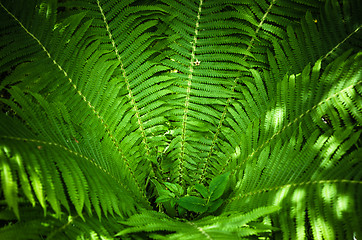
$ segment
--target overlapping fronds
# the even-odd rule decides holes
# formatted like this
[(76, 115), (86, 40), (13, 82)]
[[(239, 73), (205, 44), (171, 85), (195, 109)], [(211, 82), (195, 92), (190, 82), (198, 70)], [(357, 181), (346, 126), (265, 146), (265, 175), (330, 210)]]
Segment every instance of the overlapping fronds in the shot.
[[(278, 214), (276, 221), (283, 231), (284, 237), (292, 239), (304, 239), (309, 223), (312, 233), (308, 236), (313, 236), (317, 239), (337, 239), (362, 233), (357, 230), (359, 223), (358, 219), (353, 220), (352, 214), (360, 214), (359, 199), (361, 195), (361, 172), (362, 166), (357, 156), (362, 153), (358, 146), (361, 133), (360, 124), (362, 115), (361, 102), (361, 54), (353, 55), (348, 52), (327, 66), (323, 74), (320, 74), (321, 61), (317, 62), (313, 67), (307, 66), (301, 74), (286, 76), (276, 87), (276, 98), (270, 98), (269, 109), (261, 119), (253, 122), (252, 128), (246, 132), (241, 142), (243, 147), (239, 155), (231, 159), (227, 169), (233, 169), (240, 175), (235, 178), (240, 179), (237, 183), (226, 210), (247, 209), (253, 209), (265, 203), (283, 205), (284, 214)], [(277, 180), (270, 177), (276, 174), (279, 176)], [(255, 78), (261, 77), (255, 72)], [(310, 86), (310, 82), (314, 82), (314, 87)]]
[(350, 239), (362, 237), (360, 226), (362, 184), (361, 145), (362, 107), (361, 2), (357, 0), (225, 0), (166, 0), (152, 1), (130, 0), (35, 0), (0, 0), (0, 146), (0, 219), (7, 224), (0, 229), (0, 237), (13, 238), (19, 230), (31, 237), (63, 239), (74, 238), (175, 239), (237, 239), (255, 236), (278, 239)]
[[(102, 214), (116, 214), (132, 213), (138, 200), (148, 203), (140, 197), (140, 192), (133, 191), (136, 187), (130, 188), (132, 181), (132, 177), (122, 173), (122, 167), (105, 159), (110, 158), (122, 158), (119, 152), (102, 153), (102, 147), (111, 148), (113, 143), (105, 141), (101, 144), (96, 144), (92, 142), (95, 137), (92, 133), (86, 133), (80, 134), (79, 129), (75, 129), (68, 112), (63, 104), (50, 104), (37, 94), (32, 97), (22, 96), (19, 88), (13, 88), (12, 96), (16, 97), (23, 107), (36, 103), (39, 107), (31, 112), (22, 111), (14, 104), (9, 103), (12, 109), (18, 113), (18, 117), (29, 123), (29, 128), (24, 127), (22, 123), (18, 120), (1, 115), (1, 133), (2, 183), (5, 199), (14, 210), (19, 218), (18, 201), (18, 195), (26, 197), (34, 206), (38, 201), (46, 213), (47, 205), (51, 206), (54, 212), (59, 216), (64, 208), (70, 211), (70, 204), (74, 206), (78, 214), (82, 216), (83, 209), (87, 210), (92, 216), (93, 209), (100, 218)], [(116, 182), (119, 188), (111, 187)], [(37, 133), (28, 129), (38, 129)], [(18, 178), (21, 186), (17, 187)]]
[[(53, 26), (43, 16), (53, 19), (55, 10), (52, 5), (42, 2), (34, 17), (19, 9), (2, 4), (3, 17), (8, 24), (3, 29), (2, 35), (11, 30), (21, 35), (21, 40), (15, 42), (12, 38), (2, 38), (3, 53), (2, 66), (10, 63), (16, 68), (8, 78), (3, 82), (3, 86), (16, 83), (17, 89), (9, 92), (16, 102), (8, 104), (18, 117), (27, 122), (35, 138), (31, 141), (60, 147), (60, 151), (68, 150), (76, 156), (82, 156), (111, 174), (123, 187), (136, 193), (134, 201), (140, 201), (147, 205), (146, 192), (142, 187), (152, 171), (150, 163), (151, 157), (143, 158), (144, 155), (149, 156), (156, 142), (163, 142), (157, 134), (165, 129), (156, 126), (163, 121), (161, 114), (154, 119), (150, 114), (150, 109), (161, 106), (163, 101), (159, 99), (170, 91), (163, 90), (164, 94), (149, 96), (157, 90), (149, 89), (156, 81), (160, 82), (160, 88), (167, 86), (167, 77), (154, 78), (149, 83), (140, 80), (165, 69), (146, 60), (155, 52), (143, 50), (153, 42), (153, 31), (148, 31), (156, 22), (147, 19), (143, 26), (136, 25), (137, 30), (131, 31), (128, 41), (113, 38), (111, 24), (107, 22), (107, 9), (103, 10), (101, 2), (93, 3), (99, 13), (89, 14), (104, 25), (92, 25), (97, 20), (88, 20), (85, 13), (74, 14), (57, 25)], [(90, 180), (100, 183), (90, 171), (86, 177), (79, 176), (79, 185), (74, 186), (73, 194), (85, 190), (77, 211), (81, 213), (84, 201), (91, 201), (86, 191)], [(3, 133), (2, 139), (7, 142), (30, 138), (28, 136), (15, 136)], [(121, 56), (129, 49), (143, 61), (137, 61), (124, 55), (124, 62)], [(38, 101), (26, 100), (28, 92), (40, 94), (44, 96), (33, 95)], [(103, 206), (106, 210), (115, 202), (106, 198)], [(99, 215), (99, 195), (92, 192)], [(69, 170), (60, 169), (61, 174), (78, 176)], [(62, 102), (63, 108), (56, 105), (47, 105), (46, 101), (53, 102)], [(142, 18), (141, 9), (136, 8), (135, 14)], [(144, 39), (142, 44), (131, 38), (140, 38)], [(24, 49), (29, 52), (29, 56), (23, 56)], [(27, 23), (33, 19), (38, 20), (33, 24)], [(53, 113), (53, 108), (63, 109)], [(49, 35), (41, 34), (48, 29)], [(146, 141), (149, 135), (152, 140)], [(113, 212), (114, 206), (108, 210)], [(38, 26), (45, 22), (43, 27)], [(7, 48), (13, 51), (8, 53)], [(29, 113), (26, 109), (32, 109)], [(157, 127), (157, 131), (151, 130)]]
[(9, 221), (13, 223), (0, 229), (0, 239), (14, 239), (18, 240), (35, 239), (65, 239), (63, 240), (72, 239), (113, 239), (114, 234), (121, 230), (118, 221), (123, 218), (111, 217), (103, 218), (101, 222), (97, 217), (85, 216), (83, 219), (76, 215), (63, 215), (59, 217), (51, 213), (46, 216), (43, 216), (41, 207), (31, 207), (24, 205), (22, 207), (22, 221), (16, 221), (17, 219), (13, 212), (6, 210), (2, 210), (0, 213), (0, 221)]
[(262, 207), (246, 213), (235, 212), (215, 217), (207, 217), (200, 220), (190, 221), (180, 221), (171, 218), (165, 214), (152, 211), (147, 211), (134, 215), (126, 221), (122, 223), (129, 227), (115, 235), (120, 236), (135, 232), (151, 232), (150, 236), (154, 239), (163, 239), (166, 237), (156, 232), (166, 231), (168, 232), (167, 239), (238, 239), (262, 233), (270, 233), (271, 230), (277, 230), (270, 225), (270, 219), (266, 218), (260, 219), (268, 214), (275, 212), (280, 209), (276, 206), (271, 206), (267, 207)]
[(281, 41), (273, 41), (274, 51), (276, 55), (276, 64), (272, 65), (273, 61), (268, 62), (275, 68), (278, 67), (279, 71), (274, 71), (278, 73), (277, 78), (282, 78), (286, 72), (293, 73), (298, 73), (302, 71), (307, 64), (316, 62), (318, 59), (322, 58), (324, 64), (329, 63), (344, 52), (352, 48), (357, 52), (360, 48), (360, 44), (362, 36), (360, 29), (362, 25), (362, 20), (353, 18), (362, 10), (362, 4), (354, 1), (344, 1), (339, 7), (339, 3), (335, 1), (327, 1), (319, 14), (308, 12), (301, 20), (301, 26), (297, 27), (287, 26), (287, 37)]
[(168, 47), (168, 56), (162, 63), (171, 68), (170, 74), (175, 80), (170, 89), (174, 92), (173, 109), (168, 113), (173, 137), (164, 154), (165, 162), (161, 165), (165, 172), (170, 172), (170, 180), (175, 180), (183, 185), (194, 182), (203, 176), (203, 170), (209, 156), (208, 151), (215, 147), (213, 133), (218, 132), (220, 127), (218, 123), (223, 116), (222, 112), (228, 98), (234, 97), (232, 86), (233, 79), (237, 77), (239, 71), (245, 70), (246, 63), (242, 59), (243, 54), (247, 54), (247, 38), (253, 34), (253, 25), (257, 24), (246, 15), (240, 15), (234, 8), (224, 12), (221, 10), (229, 8), (224, 3), (215, 1), (200, 1), (191, 2), (175, 1), (163, 1), (167, 6), (167, 10), (174, 13), (166, 21), (169, 25), (169, 33), (174, 40)]

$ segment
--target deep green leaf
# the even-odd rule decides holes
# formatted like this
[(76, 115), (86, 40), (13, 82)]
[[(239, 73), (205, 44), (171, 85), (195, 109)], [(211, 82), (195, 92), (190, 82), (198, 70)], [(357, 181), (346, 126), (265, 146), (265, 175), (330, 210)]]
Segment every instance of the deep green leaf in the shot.
[(201, 213), (205, 212), (207, 209), (206, 203), (206, 199), (198, 198), (200, 197), (190, 196), (186, 196), (181, 198), (177, 201), (180, 206), (190, 211)]
[(203, 197), (204, 198), (206, 199), (210, 197), (210, 194), (207, 188), (204, 186), (198, 183), (196, 183), (195, 186), (195, 188)]
[(210, 201), (214, 201), (222, 196), (227, 185), (230, 173), (231, 172), (227, 172), (214, 178), (210, 183), (209, 187), (210, 197)]

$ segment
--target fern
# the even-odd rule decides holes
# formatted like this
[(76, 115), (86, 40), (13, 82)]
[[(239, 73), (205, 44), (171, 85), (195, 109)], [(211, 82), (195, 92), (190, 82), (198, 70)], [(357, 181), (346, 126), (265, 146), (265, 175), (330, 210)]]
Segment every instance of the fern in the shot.
[(357, 239), (362, 237), (360, 225), (362, 184), (361, 145), (362, 102), (361, 3), (357, 0), (258, 0), (234, 1), (202, 0), (196, 1), (162, 0), (157, 1), (65, 0), (8, 1), (0, 0), (0, 85), (1, 103), (0, 126), (1, 238), (8, 239), (99, 239), (218, 239), (262, 238), (267, 239)]

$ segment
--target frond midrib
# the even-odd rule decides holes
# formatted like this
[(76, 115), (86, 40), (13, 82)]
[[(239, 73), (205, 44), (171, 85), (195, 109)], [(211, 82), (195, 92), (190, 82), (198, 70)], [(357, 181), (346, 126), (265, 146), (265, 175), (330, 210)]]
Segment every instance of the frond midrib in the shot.
[[(258, 152), (261, 150), (275, 139), (291, 126), (297, 123), (306, 116), (307, 116), (316, 109), (320, 106), (332, 100), (350, 89), (362, 84), (362, 81), (360, 81), (347, 87), (324, 99), (305, 111), (305, 112), (301, 114), (292, 121), (291, 121), (265, 141), (259, 145), (259, 147), (252, 151), (246, 158), (242, 160), (238, 166), (232, 171), (234, 172), (238, 172), (241, 168), (245, 166), (246, 162), (250, 159)], [(229, 158), (221, 169), (220, 173), (222, 173), (225, 171), (227, 166), (231, 159), (231, 157), (229, 157)]]
[[(204, 162), (204, 164), (202, 168), (202, 173), (200, 177), (199, 182), (202, 183), (205, 179), (207, 172), (206, 172), (209, 164), (216, 144), (220, 133), (223, 126), (223, 122), (225, 121), (227, 112), (233, 97), (229, 97), (231, 98), (228, 98), (218, 124), (218, 127), (213, 137), (213, 140), (208, 153), (207, 157)], [(245, 51), (251, 54), (251, 50), (253, 46), (253, 43), (258, 33), (262, 27), (266, 19), (272, 8), (277, 1), (278, 0), (273, 0), (266, 11), (258, 25), (254, 33), (254, 35), (249, 42), (248, 47)], [(236, 77), (233, 82), (233, 84), (230, 91), (234, 92), (240, 79)], [(244, 61), (247, 57), (246, 52), (241, 60), (242, 61)], [(224, 165), (221, 169), (221, 172), (225, 171), (224, 170)]]
[(347, 36), (333, 48), (326, 54), (320, 59), (324, 60), (328, 57), (334, 52), (345, 42), (358, 32), (362, 27), (362, 25), (361, 25), (358, 27), (352, 32)]
[(186, 99), (185, 97), (184, 111), (182, 119), (181, 141), (180, 147), (179, 170), (179, 182), (183, 183), (183, 169), (185, 150), (187, 122), (187, 117), (189, 105), (190, 97), (192, 82), (194, 68), (194, 64), (196, 57), (195, 55), (197, 42), (199, 24), (201, 17), (202, 8), (203, 0), (200, 0), (195, 24), (193, 40), (191, 44), (191, 53), (189, 65), (189, 72), (187, 82)]
[(99, 0), (97, 0), (97, 4), (103, 19), (106, 29), (107, 32), (116, 56), (120, 64), (122, 75), (127, 87), (128, 95), (130, 99), (130, 103), (134, 110), (138, 125), (143, 139), (142, 142), (144, 144), (146, 151), (147, 156), (151, 155), (150, 154), (150, 148), (147, 141), (147, 137), (144, 128), (142, 120), (140, 114), (140, 112), (133, 94), (124, 65), (113, 37), (108, 24), (106, 17), (102, 8), (100, 4)]
[(148, 201), (145, 192), (140, 186), (137, 180), (133, 171), (130, 167), (128, 159), (124, 156), (123, 152), (118, 145), (116, 140), (112, 134), (108, 126), (104, 121), (103, 118), (91, 103), (87, 99), (85, 95), (79, 90), (77, 86), (74, 82), (68, 75), (68, 74), (56, 60), (54, 59), (46, 48), (37, 37), (28, 30), (15, 15), (14, 15), (0, 2), (0, 6), (11, 16), (28, 35), (37, 42), (41, 49), (45, 52), (47, 56), (52, 62), (64, 75), (67, 79), (72, 88), (81, 98), (87, 105), (93, 113), (101, 123), (103, 127), (106, 131), (108, 135), (111, 139), (116, 149), (121, 155), (128, 168), (128, 170), (133, 179), (137, 184), (139, 193), (144, 198), (147, 203)]
[[(309, 109), (308, 109), (303, 113), (292, 121), (288, 123), (281, 129), (264, 142), (257, 148), (252, 152), (243, 160), (241, 162), (233, 172), (236, 172), (242, 168), (248, 160), (252, 158), (255, 154), (261, 150), (273, 140), (291, 126), (300, 121), (304, 117), (319, 106), (327, 102), (336, 97), (340, 94), (362, 83), (362, 81), (360, 81), (343, 89), (338, 92), (315, 105)], [(362, 26), (359, 26), (341, 41), (327, 53), (319, 59), (324, 60), (334, 52), (345, 42), (358, 32)], [(209, 163), (213, 148), (216, 142), (217, 141), (217, 137), (221, 130), (222, 124), (220, 120), (218, 129), (214, 136), (215, 143), (213, 142), (212, 149), (211, 147), (206, 163), (207, 164)], [(224, 172), (232, 157), (229, 157), (219, 172), (220, 174)], [(206, 168), (203, 168), (203, 178), (206, 173)], [(231, 104), (227, 104), (224, 111), (226, 116), (227, 107)], [(248, 49), (251, 48), (251, 45), (249, 45)], [(235, 83), (237, 83), (237, 79), (235, 79)], [(236, 88), (236, 84), (232, 87)], [(257, 26), (262, 26), (262, 23)], [(202, 182), (202, 177), (199, 182)], [(271, 8), (269, 5), (269, 10)], [(228, 103), (230, 102), (228, 98)], [(276, 2), (276, 0), (272, 2)], [(224, 116), (224, 112), (223, 114), (222, 116)], [(220, 131), (219, 129), (220, 126)]]
[(54, 146), (63, 150), (77, 157), (81, 158), (85, 160), (113, 179), (114, 181), (120, 185), (122, 189), (128, 192), (132, 195), (134, 195), (134, 193), (130, 191), (128, 186), (126, 186), (118, 179), (106, 169), (101, 166), (98, 164), (93, 160), (82, 154), (72, 150), (61, 144), (54, 142), (45, 141), (37, 139), (26, 138), (20, 137), (15, 137), (11, 136), (1, 135), (0, 138), (5, 139), (22, 142), (23, 143), (34, 143), (43, 145)]

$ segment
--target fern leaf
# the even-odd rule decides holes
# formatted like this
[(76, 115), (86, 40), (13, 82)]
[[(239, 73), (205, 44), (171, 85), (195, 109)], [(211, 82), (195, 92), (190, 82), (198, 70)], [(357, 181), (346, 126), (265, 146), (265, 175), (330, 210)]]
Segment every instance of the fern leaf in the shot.
[(115, 239), (238, 239), (242, 238), (325, 239), (351, 239), (360, 237), (361, 153), (362, 90), (361, 71), (361, 3), (357, 0), (342, 1), (288, 0), (200, 0), (196, 1), (164, 0), (157, 1), (113, 0), (53, 0), (17, 1), (2, 0), (0, 4), (0, 186), (0, 220), (4, 223), (0, 230), (0, 238)]

